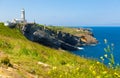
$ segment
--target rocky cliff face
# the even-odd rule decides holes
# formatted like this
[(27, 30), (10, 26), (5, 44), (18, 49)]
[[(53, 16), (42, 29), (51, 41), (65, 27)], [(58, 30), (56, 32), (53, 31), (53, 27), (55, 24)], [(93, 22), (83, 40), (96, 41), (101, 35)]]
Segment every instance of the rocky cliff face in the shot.
[(97, 40), (91, 35), (86, 34), (77, 36), (69, 34), (70, 33), (66, 33), (59, 31), (60, 32), (56, 32), (50, 29), (43, 27), (38, 26), (35, 24), (25, 24), (27, 25), (23, 26), (22, 31), (23, 33), (29, 40), (40, 43), (47, 46), (54, 48), (59, 49), (59, 48), (67, 50), (77, 50), (79, 46), (94, 44), (98, 43), (97, 42)]

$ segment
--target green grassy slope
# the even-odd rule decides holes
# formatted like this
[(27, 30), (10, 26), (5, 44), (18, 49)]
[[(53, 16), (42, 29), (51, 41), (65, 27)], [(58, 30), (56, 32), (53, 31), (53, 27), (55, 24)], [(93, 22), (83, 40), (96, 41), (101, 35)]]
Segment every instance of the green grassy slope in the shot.
[[(21, 77), (28, 78), (36, 77), (41, 78), (82, 78), (80, 77), (85, 78), (113, 78), (120, 77), (120, 73), (119, 70), (114, 70), (106, 67), (98, 62), (94, 60), (86, 59), (75, 55), (69, 52), (62, 50), (57, 50), (50, 48), (44, 46), (37, 43), (32, 42), (28, 40), (22, 35), (18, 29), (11, 29), (1, 24), (0, 25), (0, 60), (1, 60), (0, 66), (7, 69), (6, 66), (9, 67), (8, 64), (10, 63), (12, 66), (9, 68), (13, 69), (11, 70), (13, 73), (12, 75), (7, 73), (5, 70), (4, 72), (0, 72), (0, 75), (8, 75), (12, 77), (10, 78), (15, 78), (19, 76), (19, 78), (23, 78)], [(7, 63), (1, 61), (7, 61), (5, 60), (7, 59), (11, 60), (9, 61), (8, 60)], [(0, 70), (1, 71), (1, 68)]]

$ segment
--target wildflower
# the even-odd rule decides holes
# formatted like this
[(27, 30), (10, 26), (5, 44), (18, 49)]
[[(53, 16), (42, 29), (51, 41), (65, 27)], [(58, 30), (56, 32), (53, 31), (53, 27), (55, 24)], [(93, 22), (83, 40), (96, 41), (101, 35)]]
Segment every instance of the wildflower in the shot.
[(114, 75), (118, 75), (119, 74), (115, 72)]
[(103, 59), (102, 59), (103, 61), (105, 60)]
[(103, 71), (103, 74), (106, 74), (107, 72), (108, 71)]
[(113, 68), (111, 63), (108, 63), (108, 65), (112, 68)]
[(107, 44), (107, 39), (104, 39), (104, 43)]
[(65, 65), (69, 67), (70, 65), (71, 64), (67, 64)]
[(96, 76), (96, 78), (102, 78), (100, 76)]
[(65, 75), (67, 75), (67, 72), (65, 72)]
[(100, 59), (104, 61), (104, 59), (101, 55)]
[(117, 75), (115, 76), (120, 77), (120, 75), (119, 74), (115, 72), (114, 75)]
[(108, 63), (108, 65), (111, 65), (111, 63)]
[(92, 71), (93, 75), (96, 75), (96, 72), (94, 71)]
[(103, 56), (106, 58), (109, 56), (106, 54)]
[(103, 59), (102, 55), (100, 58)]
[(56, 67), (51, 68), (54, 70), (55, 70), (58, 68)]
[(117, 62), (117, 66), (120, 66), (119, 62), (118, 64)]
[(93, 68), (93, 66), (90, 66), (89, 70), (91, 71)]
[(48, 71), (48, 74), (52, 73), (50, 72), (52, 71)]
[(60, 78), (62, 78), (62, 75), (60, 75)]
[(78, 71), (79, 69), (77, 66), (76, 70)]
[(97, 61), (97, 64), (99, 64), (101, 63)]

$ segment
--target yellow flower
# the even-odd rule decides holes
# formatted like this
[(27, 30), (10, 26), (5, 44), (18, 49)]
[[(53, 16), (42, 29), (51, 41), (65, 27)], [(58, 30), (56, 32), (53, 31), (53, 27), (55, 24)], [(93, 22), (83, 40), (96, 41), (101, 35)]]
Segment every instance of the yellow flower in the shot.
[(60, 78), (62, 78), (62, 75), (60, 75)]
[(65, 72), (65, 75), (67, 75), (67, 72)]
[(54, 70), (55, 70), (58, 68), (56, 67), (51, 68)]
[(66, 64), (66, 66), (70, 67), (70, 64)]
[(102, 78), (100, 76), (96, 76), (96, 78)]
[(48, 74), (52, 73), (50, 72), (52, 71), (48, 71)]
[(92, 71), (93, 75), (96, 75), (96, 72), (94, 71)]
[(108, 71), (103, 71), (103, 74), (106, 74), (107, 72)]
[(90, 66), (89, 70), (91, 71), (93, 68), (93, 66)]
[(101, 63), (97, 61), (97, 64), (99, 64)]
[(119, 74), (115, 72), (114, 75), (115, 75), (119, 77), (120, 77), (120, 75)]
[(79, 69), (77, 66), (76, 70), (78, 71)]
[(118, 75), (119, 74), (115, 72), (114, 75)]

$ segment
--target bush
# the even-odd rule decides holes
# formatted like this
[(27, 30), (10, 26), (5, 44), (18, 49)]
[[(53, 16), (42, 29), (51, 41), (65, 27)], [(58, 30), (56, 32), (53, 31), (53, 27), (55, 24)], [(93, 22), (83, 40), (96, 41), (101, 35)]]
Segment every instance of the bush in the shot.
[(11, 65), (10, 60), (8, 57), (9, 56), (5, 56), (1, 58), (1, 64), (4, 65), (11, 67), (12, 67), (12, 63)]

